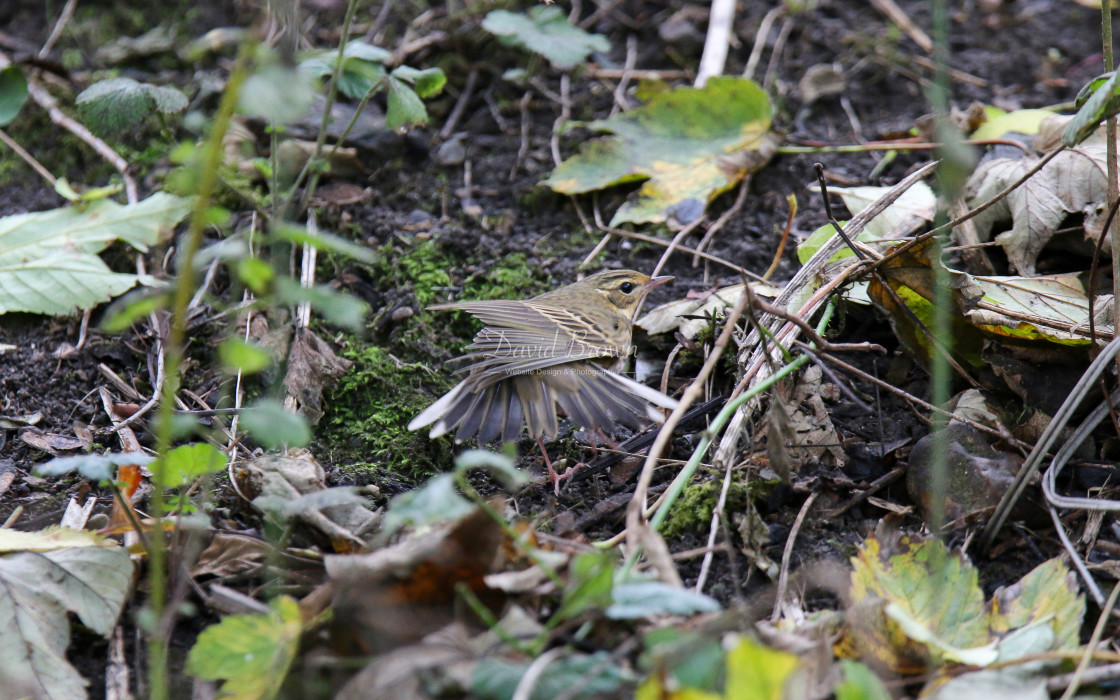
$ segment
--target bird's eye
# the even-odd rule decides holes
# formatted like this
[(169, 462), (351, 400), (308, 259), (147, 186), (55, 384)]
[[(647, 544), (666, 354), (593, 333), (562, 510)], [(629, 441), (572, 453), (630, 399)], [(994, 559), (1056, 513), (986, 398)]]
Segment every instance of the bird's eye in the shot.
[(631, 282), (624, 282), (619, 286), (619, 290), (626, 294), (631, 293), (635, 289), (635, 285)]

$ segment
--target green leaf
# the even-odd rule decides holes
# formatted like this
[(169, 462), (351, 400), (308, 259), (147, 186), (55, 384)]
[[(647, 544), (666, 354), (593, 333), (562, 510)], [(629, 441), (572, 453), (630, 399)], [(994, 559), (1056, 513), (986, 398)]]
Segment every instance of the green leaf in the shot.
[(642, 639), (646, 649), (639, 661), (640, 667), (646, 671), (663, 670), (672, 677), (678, 687), (711, 691), (723, 687), (725, 678), (724, 650), (717, 638), (686, 629), (681, 626), (667, 626), (649, 630)]
[(955, 275), (955, 287), (965, 291), (964, 315), (972, 324), (989, 333), (1018, 341), (1043, 341), (1070, 346), (1086, 345), (1091, 343), (1088, 333), (1089, 323), (1089, 301), (1084, 282), (1076, 272), (1032, 277)]
[(271, 63), (260, 68), (246, 79), (238, 99), (238, 108), (242, 113), (257, 117), (273, 124), (287, 124), (295, 121), (304, 116), (310, 108), (317, 92), (313, 77), (302, 71), (284, 66), (278, 63)]
[(555, 621), (569, 620), (589, 610), (603, 610), (609, 607), (612, 601), (612, 590), (614, 586), (615, 560), (613, 556), (603, 553), (587, 553), (577, 556), (572, 562), (570, 568), (570, 577), (561, 603), (554, 616)]
[(738, 700), (746, 697), (752, 700), (779, 700), (806, 696), (807, 693), (785, 688), (794, 677), (799, 665), (798, 657), (790, 653), (773, 649), (742, 636), (734, 647), (726, 655), (726, 675), (727, 679), (723, 693), (719, 693), (691, 688), (666, 688), (660, 674), (654, 673), (639, 687), (635, 696), (637, 700)]
[(985, 618), (983, 595), (977, 582), (977, 571), (958, 555), (950, 553), (939, 539), (922, 540), (904, 535), (883, 545), (878, 538), (872, 537), (865, 541), (853, 563), (851, 598), (855, 603), (872, 596), (898, 608), (900, 612), (927, 629), (948, 647), (966, 649), (984, 646), (989, 640)]
[(188, 104), (186, 96), (175, 87), (149, 85), (124, 76), (100, 81), (88, 87), (77, 96), (75, 102), (87, 123), (93, 130), (105, 133), (117, 133), (157, 112), (167, 114), (184, 110)]
[(239, 700), (266, 700), (277, 697), (297, 651), (302, 625), (298, 603), (290, 596), (280, 596), (270, 602), (268, 614), (258, 615), (231, 615), (202, 631), (187, 657), (186, 672), (191, 676), (206, 680), (224, 680), (221, 690), (221, 697)]
[(283, 446), (300, 447), (309, 443), (311, 439), (311, 430), (305, 418), (301, 415), (285, 410), (281, 402), (271, 399), (261, 399), (254, 402), (247, 411), (241, 413), (240, 425), (252, 435), (255, 440), (267, 449), (277, 448)]
[(395, 130), (415, 125), (427, 124), (428, 118), (426, 109), (421, 99), (406, 82), (390, 76), (387, 102), (386, 127)]
[(270, 354), (255, 343), (251, 343), (237, 337), (230, 337), (223, 341), (218, 348), (222, 369), (229, 374), (234, 375), (239, 371), (245, 374), (254, 374), (267, 368), (273, 362)]
[(115, 301), (107, 310), (105, 316), (100, 325), (102, 330), (111, 334), (119, 333), (127, 329), (140, 318), (145, 317), (153, 312), (167, 307), (171, 300), (169, 294), (147, 294), (139, 295), (132, 293)]
[(1045, 561), (1013, 585), (997, 589), (989, 606), (991, 618), (990, 627), (994, 634), (1003, 634), (1049, 618), (1054, 632), (1054, 642), (1050, 649), (1069, 650), (1077, 648), (1086, 605), (1084, 597), (1080, 595), (1076, 578), (1060, 557)]
[(255, 257), (241, 258), (237, 263), (237, 272), (239, 279), (249, 287), (255, 294), (260, 295), (267, 293), (269, 285), (275, 275), (274, 269), (267, 262)]
[(124, 188), (118, 184), (86, 189), (80, 192), (74, 189), (65, 177), (60, 177), (55, 181), (54, 188), (56, 193), (71, 202), (89, 202), (107, 198), (120, 192)]
[(141, 452), (132, 452), (128, 453), (112, 453), (101, 455), (81, 455), (69, 457), (58, 457), (35, 467), (35, 473), (40, 476), (56, 476), (76, 471), (87, 479), (98, 482), (111, 480), (115, 478), (115, 472), (114, 467), (125, 465), (145, 465), (154, 461), (155, 457)]
[(1050, 110), (1036, 109), (1022, 109), (989, 118), (971, 134), (971, 139), (993, 139), (1000, 138), (1009, 133), (1016, 133), (1030, 135), (1037, 134), (1041, 121), (1056, 114)]
[(421, 70), (415, 69), (408, 66), (400, 66), (392, 71), (391, 75), (412, 85), (419, 97), (426, 98), (434, 96), (441, 92), (446, 83), (446, 76), (440, 67)]
[(529, 478), (523, 471), (516, 468), (514, 461), (505, 455), (487, 450), (479, 449), (472, 449), (464, 452), (455, 459), (455, 472), (463, 472), (480, 468), (488, 470), (501, 480), (505, 488), (509, 490), (514, 490), (529, 482)]
[[(582, 698), (595, 697), (623, 697), (624, 684), (631, 680), (611, 659), (608, 653), (603, 651), (590, 655), (573, 655), (558, 660), (548, 665), (534, 684), (529, 700), (549, 700), (576, 691), (572, 697)], [(473, 695), (484, 700), (508, 700), (513, 697), (519, 684), (529, 668), (529, 663), (519, 663), (493, 658), (483, 658), (475, 665), (471, 677)]]
[(612, 602), (605, 612), (606, 616), (611, 619), (643, 619), (661, 615), (687, 615), (705, 612), (718, 612), (721, 608), (719, 603), (713, 598), (690, 590), (679, 588), (657, 581), (630, 581), (615, 584), (612, 594)]
[(834, 688), (836, 700), (891, 700), (892, 696), (878, 676), (865, 664), (847, 659), (840, 659), (840, 665), (843, 675), (843, 681)]
[(744, 636), (736, 647), (729, 651), (727, 657), (727, 674), (728, 680), (724, 694), (726, 698), (750, 698), (760, 700), (780, 700), (783, 696), (783, 689), (787, 681), (799, 665), (798, 657), (788, 652), (773, 649)]
[(739, 182), (746, 174), (762, 167), (773, 154), (777, 139), (770, 133), (772, 107), (764, 91), (754, 81), (725, 77), (711, 79), (705, 88), (684, 87), (654, 94), (648, 104), (612, 118), (589, 123), (589, 129), (610, 132), (614, 135), (582, 143), (581, 152), (560, 164), (543, 184), (562, 194), (579, 194), (615, 185), (645, 181), (616, 213), (609, 224), (613, 227), (622, 223), (665, 222), (672, 214), (682, 221), (694, 220), (713, 199)]
[(12, 65), (0, 71), (0, 127), (4, 127), (14, 121), (28, 97), (28, 91), (26, 78), (19, 67)]
[(87, 683), (67, 660), (66, 651), (71, 638), (67, 611), (74, 612), (86, 627), (107, 638), (111, 633), (130, 590), (134, 568), (126, 550), (112, 543), (99, 542), (94, 546), (73, 546), (73, 541), (64, 541), (59, 548), (35, 547), (33, 551), (21, 551), (0, 556), (0, 660), (0, 695), (6, 698), (28, 697), (58, 699), (85, 698)]
[(482, 23), (483, 28), (495, 35), (505, 44), (519, 47), (537, 54), (547, 59), (558, 69), (567, 70), (584, 61), (593, 51), (606, 52), (610, 50), (609, 40), (601, 35), (588, 33), (568, 23), (566, 16), (559, 7), (537, 5), (530, 9), (528, 15), (501, 10), (495, 10), (489, 13)]
[(337, 252), (364, 263), (374, 263), (377, 259), (377, 253), (370, 248), (346, 239), (323, 231), (319, 231), (313, 234), (305, 228), (292, 225), (282, 225), (274, 228), (274, 234), (279, 238), (298, 245), (307, 244), (319, 250), (325, 250)]
[(161, 472), (164, 486), (170, 488), (180, 487), (191, 483), (202, 476), (223, 471), (227, 468), (227, 455), (210, 443), (195, 443), (174, 448), (164, 457), (157, 460), (153, 466), (153, 472)]
[(397, 495), (391, 501), (382, 523), (382, 532), (388, 534), (394, 533), (406, 525), (421, 526), (459, 520), (474, 510), (471, 502), (459, 494), (452, 474), (440, 474), (428, 480), (423, 486)]
[(1114, 72), (1099, 77), (1080, 90), (1077, 100), (1079, 107), (1073, 118), (1067, 125), (1062, 137), (1063, 143), (1068, 147), (1076, 146), (1090, 136), (1105, 119), (1120, 112), (1120, 72)]
[[(385, 76), (383, 63), (391, 57), (390, 52), (359, 40), (355, 40), (349, 43), (343, 51), (343, 62), (339, 77), (338, 89), (346, 96), (352, 99), (359, 99), (380, 86)], [(310, 75), (320, 78), (331, 76), (338, 59), (338, 52), (335, 48), (305, 54), (299, 65), (299, 69)]]
[(100, 200), (84, 208), (70, 207), (28, 214), (21, 214), (0, 218), (0, 314), (12, 311), (63, 315), (94, 306), (122, 293), (136, 284), (139, 279), (136, 275), (112, 272), (96, 254), (118, 238), (143, 251), (158, 241), (161, 232), (177, 224), (190, 211), (191, 201), (164, 193), (157, 193), (134, 205), (121, 206), (110, 200)]
[(282, 276), (275, 279), (275, 291), (280, 302), (294, 305), (304, 301), (310, 302), (311, 306), (321, 313), (332, 323), (356, 331), (361, 329), (369, 309), (366, 303), (350, 295), (338, 292), (324, 285), (305, 288), (290, 277)]

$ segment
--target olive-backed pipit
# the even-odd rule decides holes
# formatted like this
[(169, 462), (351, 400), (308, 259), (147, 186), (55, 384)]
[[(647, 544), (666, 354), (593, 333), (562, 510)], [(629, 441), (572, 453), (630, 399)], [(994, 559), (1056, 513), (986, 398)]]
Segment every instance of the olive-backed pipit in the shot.
[[(633, 270), (600, 272), (563, 288), (526, 300), (471, 301), (430, 307), (438, 310), (462, 309), (485, 323), (462, 359), (471, 363), (457, 371), (469, 373), (465, 379), (415, 418), (408, 426), (411, 430), (434, 424), (429, 435), (436, 437), (455, 431), (456, 442), (476, 437), (480, 443), (515, 440), (525, 424), (532, 439), (558, 436), (557, 404), (573, 423), (587, 429), (608, 432), (617, 422), (634, 427), (662, 418), (652, 405), (672, 409), (678, 402), (662, 393), (617, 373), (630, 351), (633, 317), (640, 303), (652, 288), (673, 279), (669, 277), (651, 278)], [(554, 485), (560, 481), (545, 455)]]

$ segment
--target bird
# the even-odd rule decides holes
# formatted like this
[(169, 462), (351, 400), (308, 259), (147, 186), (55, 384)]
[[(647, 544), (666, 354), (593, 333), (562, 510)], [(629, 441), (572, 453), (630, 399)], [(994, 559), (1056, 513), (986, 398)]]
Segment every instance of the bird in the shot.
[(617, 422), (635, 428), (664, 419), (654, 406), (674, 410), (677, 401), (620, 373), (631, 350), (633, 318), (650, 290), (673, 279), (669, 276), (650, 277), (634, 270), (610, 270), (593, 274), (568, 286), (525, 300), (468, 301), (430, 306), (430, 310), (458, 310), (467, 312), (485, 324), (459, 360), (468, 363), (457, 371), (467, 377), (409, 422), (409, 431), (432, 425), (429, 437), (436, 438), (454, 431), (456, 443), (475, 437), (480, 445), (501, 438), (502, 443), (518, 439), (524, 427), (542, 448), (550, 479), (558, 494), (560, 482), (572, 471), (558, 476), (549, 459), (542, 438), (554, 439), (559, 433), (556, 406), (576, 425), (597, 432), (608, 432)]

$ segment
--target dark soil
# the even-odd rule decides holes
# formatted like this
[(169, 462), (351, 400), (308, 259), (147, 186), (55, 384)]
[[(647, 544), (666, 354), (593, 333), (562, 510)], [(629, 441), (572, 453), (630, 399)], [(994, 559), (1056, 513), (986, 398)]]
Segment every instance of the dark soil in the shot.
[[(447, 31), (448, 37), (407, 58), (412, 66), (442, 65), (450, 81), (445, 94), (430, 104), (433, 126), (402, 136), (381, 134), (376, 145), (358, 145), (367, 173), (347, 180), (372, 190), (367, 202), (323, 210), (320, 224), (382, 251), (385, 265), (363, 266), (325, 256), (318, 277), (369, 301), (373, 311), (369, 333), (351, 337), (324, 325), (318, 329), (350, 350), (381, 346), (401, 361), (441, 367), (467, 341), (474, 327), (460, 319), (422, 327), (422, 317), (388, 322), (386, 312), (405, 305), (420, 311), (419, 291), (397, 260), (431, 239), (451, 282), (434, 301), (487, 282), (513, 253), (540, 290), (574, 281), (581, 263), (601, 234), (585, 232), (571, 202), (537, 188), (553, 167), (549, 144), (561, 106), (536, 92), (526, 105), (527, 148), (522, 159), (521, 91), (498, 77), (524, 57), (462, 27), (477, 24), (482, 13), (450, 18), (438, 7), (418, 32)], [(775, 122), (791, 142), (842, 144), (904, 136), (929, 109), (925, 91), (932, 78), (926, 55), (863, 0), (820, 0), (813, 10), (791, 16), (782, 53), (765, 52), (754, 77), (770, 84), (777, 108)], [(1018, 0), (983, 15), (980, 3), (955, 3), (950, 28), (953, 106), (964, 109), (973, 99), (1009, 109), (1067, 103), (1099, 69), (1099, 14), (1067, 0)], [(116, 448), (96, 389), (106, 384), (102, 363), (146, 396), (151, 392), (150, 339), (136, 334), (109, 336), (96, 330), (95, 312), (88, 342), (77, 352), (79, 321), (12, 314), (0, 318), (0, 343), (16, 346), (0, 353), (0, 415), (11, 417), (41, 412), (38, 431), (74, 436), (76, 422), (94, 428), (96, 448)], [(800, 206), (793, 233), (802, 239), (826, 222), (821, 197), (806, 190), (820, 161), (834, 183), (892, 185), (929, 154), (897, 156), (871, 181), (868, 175), (884, 156), (869, 154), (780, 155), (752, 179), (746, 205), (714, 239), (710, 253), (759, 273), (770, 265), (787, 213), (786, 196), (796, 193)], [(921, 438), (928, 429), (903, 400), (855, 382), (855, 390), (875, 399), (877, 415), (862, 414), (846, 399), (830, 406), (850, 463), (841, 469), (805, 463), (789, 485), (778, 485), (756, 503), (772, 533), (767, 555), (779, 561), (794, 519), (810, 490), (821, 490), (817, 512), (832, 508), (900, 462), (881, 459), (876, 446)], [(704, 20), (694, 23), (699, 37), (667, 43), (657, 32), (682, 5), (654, 1), (618, 2), (592, 29), (611, 38), (611, 54), (596, 57), (602, 66), (623, 66), (627, 34), (637, 34), (638, 69), (691, 71), (699, 61)], [(55, 523), (71, 496), (110, 494), (77, 478), (46, 481), (30, 475), (33, 467), (49, 458), (10, 430), (0, 431), (0, 472), (15, 469), (19, 475), (0, 497), (0, 521), (22, 506), (17, 528), (32, 530)], [(387, 496), (412, 487), (429, 475), (435, 460), (403, 468), (395, 459), (359, 459), (370, 447), (358, 437), (331, 442), (329, 431), (311, 448), (336, 483), (376, 483)], [(571, 484), (557, 499), (546, 485), (534, 484), (516, 497), (520, 513), (564, 529), (606, 498), (631, 491), (633, 483), (604, 474)], [(100, 32), (110, 32), (115, 12), (122, 32), (170, 21), (185, 38), (250, 19), (206, 3), (183, 4), (185, 21), (170, 6), (137, 2), (103, 4)], [(810, 517), (799, 532), (791, 562), (847, 558), (884, 511), (862, 503), (833, 521)], [(26, 1), (0, 5), (0, 50), (20, 56), (22, 42), (41, 45), (61, 4)], [(735, 272), (712, 263), (693, 267), (688, 256), (677, 253), (664, 270), (678, 279), (655, 293), (650, 306), (740, 279)], [(463, 131), (472, 186), (466, 190), (464, 166), (442, 167), (436, 157), (441, 129), (473, 65), (479, 68), (479, 84), (455, 131)], [(18, 163), (0, 181), (0, 214), (48, 209), (63, 202)], [(746, 576), (750, 564), (738, 554), (734, 565), (717, 555), (706, 591), (726, 601), (762, 588), (764, 576)], [(726, 74), (741, 74), (770, 3), (742, 3)], [(879, 342), (894, 353), (899, 347), (884, 320), (870, 309), (852, 308), (842, 320), (838, 340)], [(80, 24), (94, 19), (80, 14), (61, 46), (78, 50), (77, 66), (60, 74), (74, 92), (90, 82), (96, 31)], [(603, 118), (611, 111), (613, 87), (575, 74), (571, 80), (573, 119)], [(58, 154), (69, 142), (56, 134), (42, 137), (11, 129), (49, 168), (65, 170), (72, 181), (98, 185), (79, 164)], [(801, 104), (797, 83), (808, 68), (836, 63), (847, 82), (842, 96)], [(594, 265), (649, 270), (664, 249), (614, 237)], [(1060, 549), (1051, 537), (1041, 536), (1033, 548), (1007, 554), (984, 584), (1005, 584)], [(193, 71), (167, 55), (130, 62), (127, 75), (191, 86)], [(215, 387), (206, 338), (223, 328), (200, 328), (183, 386), (205, 395)], [(382, 29), (384, 44), (392, 48), (424, 8), (405, 3), (391, 11)], [(336, 40), (341, 10), (325, 1), (308, 38), (323, 47)], [(611, 536), (621, 528), (625, 504), (572, 536), (590, 540)], [(101, 643), (71, 650), (71, 657), (91, 679), (106, 651)], [(675, 552), (703, 546), (708, 535), (706, 524), (669, 542)], [(899, 3), (919, 26), (930, 28), (929, 2), (913, 0)], [(552, 445), (553, 457), (590, 458), (581, 442), (565, 439)], [(420, 371), (402, 380), (411, 388), (434, 396), (444, 387)], [(926, 399), (924, 371), (911, 367), (901, 385)], [(903, 480), (876, 495), (888, 502), (910, 504)], [(685, 353), (674, 371), (677, 385), (688, 380), (699, 364)], [(867, 371), (885, 375), (897, 358), (854, 360)], [(323, 425), (356, 407), (330, 404), (345, 397), (329, 393)], [(640, 337), (639, 345), (664, 357), (672, 340)], [(611, 191), (597, 198), (606, 219), (625, 193)], [(785, 279), (797, 268), (792, 245), (788, 247), (776, 278)], [(679, 435), (672, 457), (687, 460), (695, 439)], [(712, 220), (728, 209), (736, 196), (731, 191), (708, 208)], [(539, 456), (521, 444), (521, 466), (540, 472)], [(447, 450), (417, 435), (411, 444), (423, 455)], [(695, 582), (700, 559), (680, 562), (686, 585)], [(538, 78), (554, 92), (560, 89), (559, 73), (544, 68)], [(572, 154), (586, 133), (560, 138), (562, 153)], [(119, 269), (132, 270), (133, 261), (124, 250), (109, 256)], [(716, 392), (728, 392), (736, 378), (725, 372), (716, 382)], [(358, 24), (368, 28), (379, 7), (359, 12)], [(186, 649), (198, 628), (192, 623), (176, 645)], [(134, 153), (145, 141), (127, 136), (120, 147)], [(663, 468), (654, 484), (671, 479), (672, 470)], [(590, 216), (592, 201), (587, 197), (578, 204)], [(93, 683), (91, 697), (102, 697), (103, 686)], [(782, 21), (767, 38), (772, 49)], [(244, 528), (260, 526), (245, 515)], [(202, 70), (218, 73), (221, 61)], [(757, 444), (743, 448), (762, 455)]]

